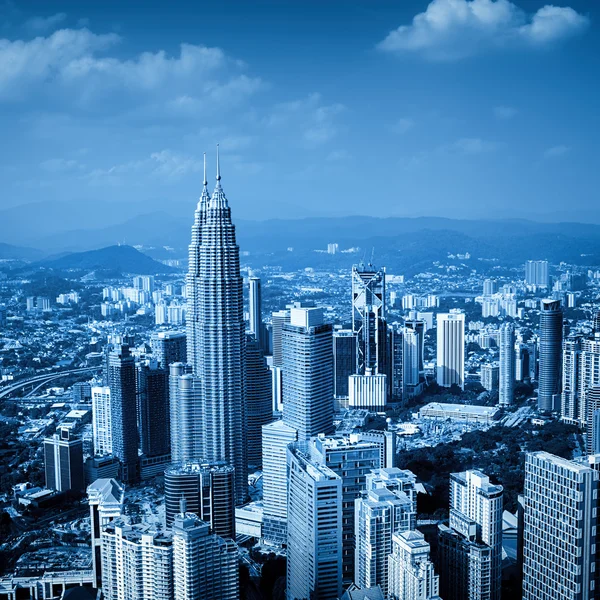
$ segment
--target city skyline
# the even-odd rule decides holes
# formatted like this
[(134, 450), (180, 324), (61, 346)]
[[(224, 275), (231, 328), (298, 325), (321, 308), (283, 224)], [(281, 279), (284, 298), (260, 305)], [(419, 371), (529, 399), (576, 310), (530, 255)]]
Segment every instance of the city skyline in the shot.
[[(11, 58), (13, 67), (0, 78), (0, 104), (4, 107), (2, 125), (12, 143), (5, 147), (0, 181), (6, 191), (0, 209), (38, 201), (74, 203), (85, 214), (94, 214), (91, 204), (108, 198), (126, 205), (132, 217), (193, 195), (203, 172), (199, 149), (220, 142), (234, 172), (230, 193), (240, 200), (239, 219), (368, 214), (355, 173), (378, 180), (379, 213), (384, 216), (523, 217), (544, 220), (600, 220), (600, 215), (586, 211), (599, 181), (593, 166), (599, 155), (593, 139), (598, 84), (591, 74), (598, 70), (597, 6), (580, 0), (566, 2), (552, 11), (544, 1), (447, 0), (399, 2), (382, 0), (377, 3), (309, 3), (235, 2), (231, 11), (206, 2), (180, 5), (178, 11), (166, 11), (159, 2), (148, 3), (145, 13), (134, 18), (110, 1), (101, 12), (97, 5), (54, 2), (3, 5), (0, 60)], [(312, 181), (313, 193), (307, 197), (301, 190), (303, 181)], [(308, 37), (312, 43), (302, 52), (295, 51)], [(169, 34), (154, 35), (163, 23)], [(439, 28), (430, 26), (439, 15)], [(284, 200), (276, 191), (286, 189)]]

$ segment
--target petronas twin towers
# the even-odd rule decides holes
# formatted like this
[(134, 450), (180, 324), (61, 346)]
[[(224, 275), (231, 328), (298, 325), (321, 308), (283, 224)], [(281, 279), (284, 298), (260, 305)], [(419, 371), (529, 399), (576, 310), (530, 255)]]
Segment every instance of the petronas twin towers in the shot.
[(187, 278), (187, 353), (189, 366), (182, 375), (172, 400), (172, 434), (173, 460), (198, 461), (225, 461), (235, 468), (237, 503), (243, 502), (247, 494), (247, 462), (245, 412), (245, 326), (243, 312), (243, 281), (240, 273), (239, 252), (229, 206), (221, 185), (218, 146), (216, 184), (213, 194), (209, 195), (206, 174), (206, 157), (204, 163), (204, 187), (196, 210), (189, 253), (189, 268)]

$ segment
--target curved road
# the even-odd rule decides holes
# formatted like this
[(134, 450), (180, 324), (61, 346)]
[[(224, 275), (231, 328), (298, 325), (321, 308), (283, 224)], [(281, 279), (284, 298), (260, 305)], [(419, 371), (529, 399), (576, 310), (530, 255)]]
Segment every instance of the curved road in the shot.
[(84, 372), (96, 371), (102, 368), (101, 366), (95, 366), (91, 367), (85, 367), (58, 372), (51, 373), (47, 373), (43, 375), (39, 375), (31, 378), (20, 380), (0, 391), (0, 400), (7, 397), (14, 392), (24, 387), (28, 387), (34, 384), (34, 391), (40, 388), (49, 382), (71, 374), (86, 373)]

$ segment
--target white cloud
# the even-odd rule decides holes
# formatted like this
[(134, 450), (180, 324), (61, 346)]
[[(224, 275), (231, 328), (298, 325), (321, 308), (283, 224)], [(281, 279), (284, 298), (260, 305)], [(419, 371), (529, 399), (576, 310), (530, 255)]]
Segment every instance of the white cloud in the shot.
[(588, 26), (590, 20), (569, 7), (544, 6), (531, 16), (508, 0), (433, 0), (424, 12), (417, 14), (410, 25), (403, 25), (392, 31), (378, 46), (381, 50), (394, 53), (418, 53), (431, 60), (457, 60), (480, 52), (491, 47), (528, 46), (543, 46), (580, 33)]
[(507, 120), (511, 119), (518, 114), (518, 110), (516, 108), (509, 106), (504, 106), (500, 105), (493, 108), (494, 116), (499, 119), (503, 120)]
[(77, 160), (71, 159), (58, 158), (54, 158), (43, 161), (40, 165), (42, 169), (48, 172), (53, 173), (58, 173), (71, 171), (84, 168)]
[(394, 132), (401, 134), (405, 134), (415, 126), (415, 123), (413, 119), (405, 117), (406, 118), (401, 118), (396, 121), (392, 128)]
[(47, 17), (34, 17), (25, 22), (25, 27), (34, 32), (43, 32), (55, 29), (57, 26), (65, 20), (67, 15), (64, 13), (57, 13)]
[(557, 145), (546, 149), (543, 154), (544, 158), (557, 158), (565, 155), (570, 152), (570, 147), (563, 145)]
[(449, 149), (448, 150), (459, 153), (469, 155), (474, 155), (487, 153), (495, 150), (497, 146), (496, 143), (478, 138), (461, 138), (445, 148)]

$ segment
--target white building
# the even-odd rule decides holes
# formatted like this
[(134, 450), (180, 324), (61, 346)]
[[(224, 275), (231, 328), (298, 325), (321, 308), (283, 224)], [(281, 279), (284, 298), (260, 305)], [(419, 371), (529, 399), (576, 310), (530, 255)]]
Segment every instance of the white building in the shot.
[(464, 375), (465, 341), (464, 337), (465, 317), (464, 313), (439, 313), (437, 317), (437, 383), (444, 388), (455, 384), (464, 389)]
[(172, 526), (173, 544), (173, 580), (174, 597), (178, 600), (239, 600), (238, 552), (236, 544), (231, 540), (225, 540), (211, 533), (209, 524), (200, 520), (192, 513), (182, 513), (176, 516)]
[(378, 374), (372, 373), (369, 368), (365, 375), (354, 374), (349, 376), (349, 408), (354, 409), (366, 409), (372, 411), (382, 411), (385, 409), (387, 396), (387, 376), (384, 374)]
[(599, 472), (588, 465), (566, 460), (545, 452), (534, 452), (526, 454), (524, 497), (523, 580), (523, 600), (570, 600), (574, 598), (585, 600), (596, 598), (595, 581), (596, 558), (595, 554), (596, 540), (594, 533), (597, 522), (597, 498)]
[(301, 599), (332, 600), (341, 596), (342, 592), (342, 478), (325, 465), (315, 464), (304, 453), (292, 447), (288, 449), (289, 490), (288, 495), (287, 574), (287, 596), (289, 600)]
[(398, 533), (392, 536), (392, 552), (388, 559), (389, 581), (387, 590), (389, 600), (441, 600), (439, 596), (439, 576), (435, 574), (434, 565), (430, 558), (430, 545), (426, 542), (422, 533), (415, 530)]
[(513, 403), (514, 398), (515, 376), (515, 335), (514, 326), (510, 323), (505, 323), (500, 327), (499, 336), (499, 348), (500, 352), (499, 361), (499, 404), (502, 406), (508, 406)]
[(110, 387), (106, 386), (94, 386), (91, 388), (92, 402), (93, 424), (93, 430), (94, 452), (98, 455), (105, 455), (112, 454), (112, 438), (111, 415), (111, 402)]

